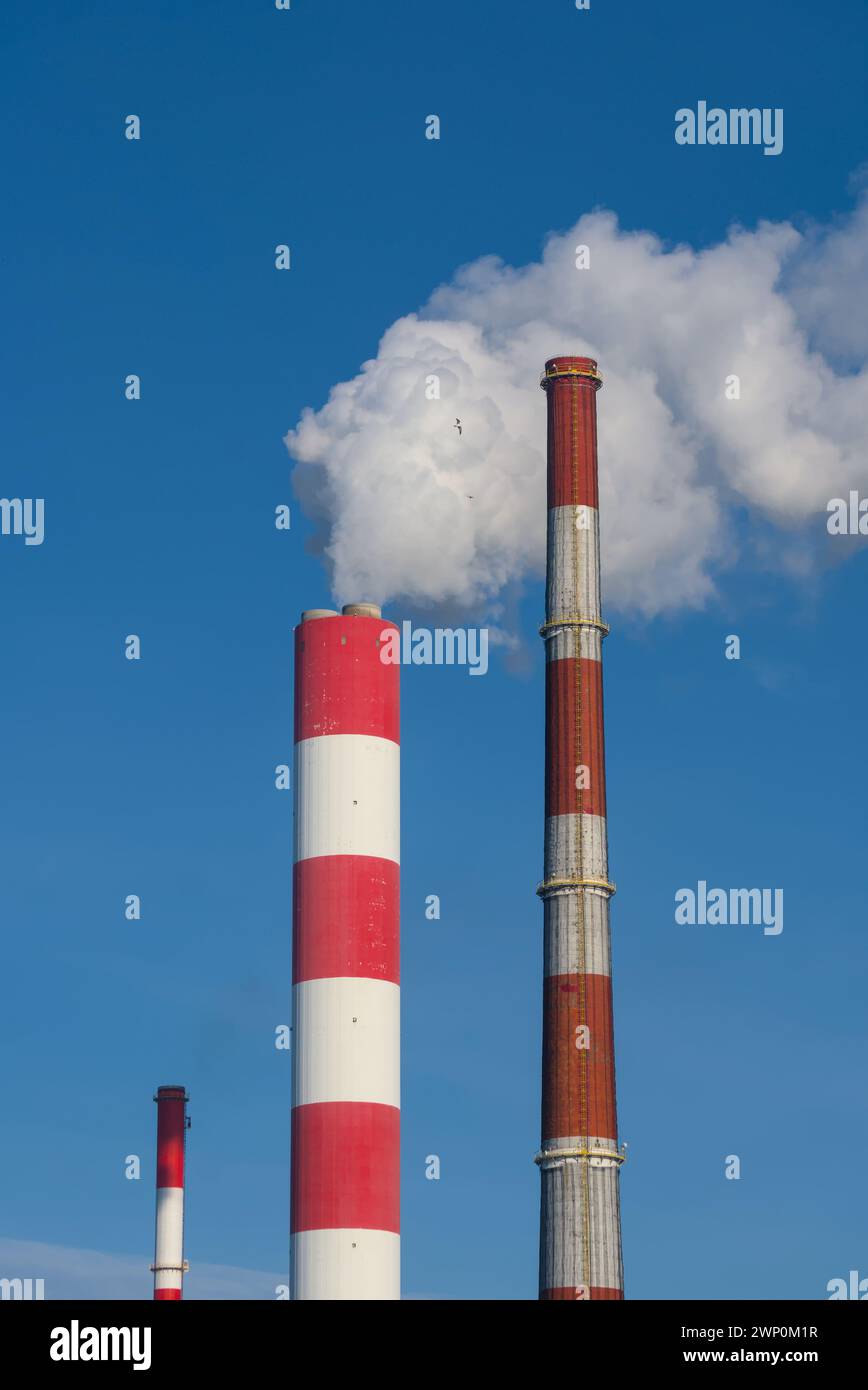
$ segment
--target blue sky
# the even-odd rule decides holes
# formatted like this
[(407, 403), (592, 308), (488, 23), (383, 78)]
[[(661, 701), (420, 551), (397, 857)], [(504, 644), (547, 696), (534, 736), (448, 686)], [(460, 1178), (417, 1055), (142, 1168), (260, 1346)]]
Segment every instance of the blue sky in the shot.
[[(250, 1270), (251, 1290), (287, 1272), (289, 1065), (272, 1035), (289, 1017), (291, 795), (274, 790), (273, 766), (291, 760), (291, 631), (301, 609), (328, 601), (328, 579), (293, 491), (283, 435), (376, 351), (381, 334), (469, 261), (492, 253), (517, 266), (538, 257), (544, 237), (600, 205), (669, 242), (718, 243), (733, 221), (829, 222), (852, 208), (848, 177), (865, 162), (864, 6), (734, 5), (706, 17), (694, 4), (518, 4), (292, 3), (199, 4), (13, 6), (3, 49), (9, 403), (0, 495), (46, 498), (45, 544), (0, 536), (4, 811), (0, 856), (7, 1105), (0, 1159), (0, 1236), (64, 1249), (54, 1290), (149, 1296), (156, 1085), (182, 1081), (191, 1091), (187, 1229), (191, 1297), (200, 1266)], [(858, 1157), (866, 1145), (865, 711), (868, 556), (856, 547), (830, 554), (797, 580), (750, 560), (754, 522), (734, 517), (749, 560), (728, 567), (705, 607), (656, 619), (610, 609), (605, 664), (619, 1117), (630, 1154), (621, 1185), (627, 1296), (823, 1298), (827, 1280), (868, 1265), (868, 1222)], [(509, 624), (523, 658), (472, 680), (461, 669), (409, 668), (403, 674), (403, 1282), (407, 1296), (526, 1299), (536, 1295), (541, 908), (533, 893), (542, 871), (542, 584), (528, 577), (511, 594)], [(674, 109), (701, 99), (785, 108), (785, 152), (684, 150), (672, 140)], [(701, 880), (784, 888), (784, 933), (675, 926), (672, 895)], [(292, 245), (292, 272), (273, 270), (273, 247)], [(273, 508), (293, 504), (292, 531), (274, 531)], [(127, 373), (142, 375), (142, 401), (123, 399)], [(142, 116), (142, 141), (123, 139), (124, 116)], [(128, 893), (142, 895), (142, 922), (124, 921)], [(444, 121), (439, 144), (422, 138), (430, 111)], [(124, 1180), (123, 1159), (142, 1155), (142, 1181)], [(124, 660), (126, 634), (142, 636), (142, 661)], [(742, 1180), (724, 1181), (724, 1157), (741, 1156)], [(730, 632), (742, 636), (741, 662), (722, 657)], [(441, 922), (424, 919), (428, 893), (442, 897)], [(424, 1178), (429, 1153), (442, 1159), (439, 1184)]]

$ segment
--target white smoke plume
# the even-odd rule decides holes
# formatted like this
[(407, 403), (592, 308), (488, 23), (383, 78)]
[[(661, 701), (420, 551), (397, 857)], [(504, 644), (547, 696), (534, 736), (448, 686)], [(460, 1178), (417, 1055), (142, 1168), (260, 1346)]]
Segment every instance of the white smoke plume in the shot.
[[(651, 232), (625, 232), (607, 210), (584, 215), (569, 233), (549, 236), (540, 261), (515, 269), (490, 256), (463, 267), (421, 310), (394, 322), (355, 379), (335, 385), (321, 410), (306, 409), (285, 442), (298, 463), (294, 480), (302, 501), (327, 529), (325, 550), (337, 602), (365, 599), (495, 611), (497, 594), (511, 581), (543, 575), (545, 541), (545, 404), (537, 382), (546, 357), (565, 353), (595, 356), (605, 381), (598, 399), (604, 588), (607, 605), (647, 616), (704, 604), (715, 591), (715, 573), (738, 558), (751, 528), (733, 526), (736, 513), (773, 529), (774, 544), (763, 543), (763, 565), (778, 553), (781, 568), (793, 568), (792, 535), (805, 535), (806, 553), (824, 535), (828, 499), (868, 485), (868, 199), (836, 225), (801, 233), (789, 222), (732, 229), (724, 241), (706, 249), (668, 248)], [(727, 399), (724, 385), (735, 374), (740, 380), (740, 399)], [(590, 269), (576, 268), (576, 247), (590, 248)], [(439, 377), (440, 399), (428, 399), (426, 380)]]

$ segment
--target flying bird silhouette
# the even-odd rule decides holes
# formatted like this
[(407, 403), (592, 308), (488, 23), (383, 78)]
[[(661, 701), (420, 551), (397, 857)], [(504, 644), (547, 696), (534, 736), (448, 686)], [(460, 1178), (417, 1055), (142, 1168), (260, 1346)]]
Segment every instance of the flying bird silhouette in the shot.
[(455, 426), (454, 426), (458, 431), (460, 437), (462, 433), (462, 428), (461, 424), (460, 419), (456, 417)]

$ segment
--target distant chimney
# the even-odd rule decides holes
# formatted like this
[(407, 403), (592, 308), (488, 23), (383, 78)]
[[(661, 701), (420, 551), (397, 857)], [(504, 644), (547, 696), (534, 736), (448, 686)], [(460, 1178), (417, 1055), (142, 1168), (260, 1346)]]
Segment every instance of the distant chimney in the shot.
[(154, 1300), (181, 1300), (183, 1275), (187, 1268), (183, 1254), (184, 1194), (185, 1173), (186, 1107), (188, 1099), (184, 1086), (160, 1086), (154, 1098), (157, 1103), (156, 1225), (154, 1273)]

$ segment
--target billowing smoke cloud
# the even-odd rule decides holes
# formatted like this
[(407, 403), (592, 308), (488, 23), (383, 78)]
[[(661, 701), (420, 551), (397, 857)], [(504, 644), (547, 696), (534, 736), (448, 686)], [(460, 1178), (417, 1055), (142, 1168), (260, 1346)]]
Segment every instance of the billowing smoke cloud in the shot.
[[(782, 567), (792, 567), (791, 533), (810, 522), (810, 534), (823, 535), (827, 500), (868, 484), (868, 199), (847, 220), (803, 235), (787, 222), (736, 230), (710, 249), (666, 248), (654, 234), (624, 232), (609, 211), (584, 215), (569, 233), (549, 237), (540, 262), (515, 269), (490, 256), (466, 266), (417, 313), (399, 319), (385, 332), (376, 355), (353, 380), (336, 385), (322, 410), (306, 410), (285, 442), (299, 464), (294, 478), (301, 500), (327, 526), (326, 552), (337, 602), (366, 598), (489, 610), (507, 582), (543, 573), (545, 537), (545, 407), (537, 382), (545, 358), (563, 352), (597, 357), (605, 383), (599, 399), (604, 583), (607, 605), (648, 615), (702, 605), (714, 591), (714, 574), (739, 554), (737, 514), (773, 527)], [(575, 266), (579, 245), (590, 250), (590, 269)], [(439, 399), (432, 399), (431, 377), (439, 380)]]

